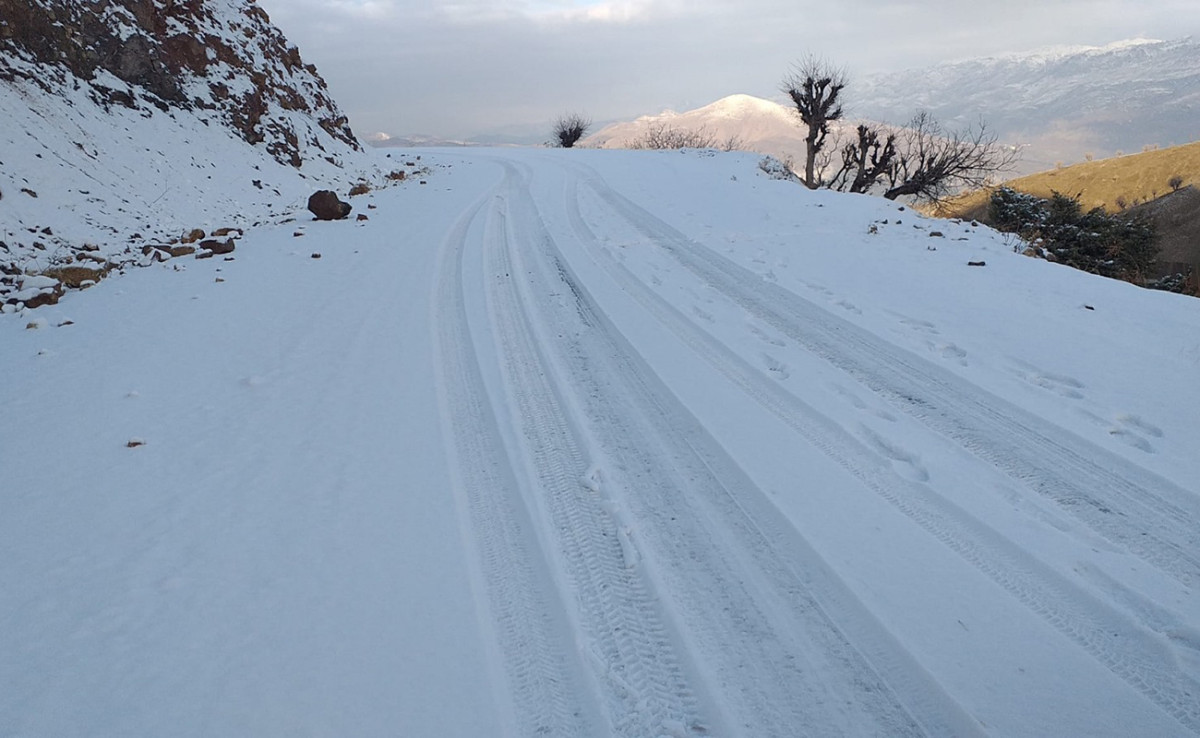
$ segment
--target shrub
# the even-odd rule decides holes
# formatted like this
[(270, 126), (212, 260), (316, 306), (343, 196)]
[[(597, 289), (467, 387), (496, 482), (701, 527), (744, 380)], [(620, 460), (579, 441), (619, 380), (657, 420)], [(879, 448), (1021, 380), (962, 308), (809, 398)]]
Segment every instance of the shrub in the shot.
[(990, 216), (997, 229), (1016, 234), (1028, 243), (1032, 252), (1079, 269), (1104, 276), (1141, 284), (1157, 256), (1158, 249), (1152, 224), (1142, 219), (1107, 214), (1102, 207), (1084, 212), (1078, 198), (1055, 192), (1047, 200), (1001, 187), (993, 193), (990, 203)]
[(662, 122), (651, 126), (640, 137), (626, 142), (626, 147), (632, 149), (641, 149), (662, 150), (692, 148), (709, 149), (718, 149), (729, 151), (737, 149), (741, 142), (735, 137), (721, 141), (706, 129), (693, 130), (671, 127)]
[(553, 133), (554, 139), (558, 146), (565, 148), (572, 148), (584, 135), (591, 125), (591, 121), (580, 114), (573, 113), (560, 117), (554, 124)]

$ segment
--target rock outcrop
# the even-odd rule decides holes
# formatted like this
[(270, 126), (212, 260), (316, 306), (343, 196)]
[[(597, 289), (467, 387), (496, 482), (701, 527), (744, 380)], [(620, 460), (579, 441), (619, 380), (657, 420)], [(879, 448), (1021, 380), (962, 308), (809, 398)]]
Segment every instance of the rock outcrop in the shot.
[[(0, 257), (0, 314), (56, 301), (66, 289), (76, 289), (134, 266), (149, 266), (195, 252), (197, 258), (227, 255), (246, 227), (293, 218), (318, 181), (340, 189), (381, 177), (378, 166), (365, 154), (315, 68), (306, 64), (254, 0), (0, 0)], [(54, 282), (25, 283), (34, 274)]]
[(361, 147), (314, 66), (305, 63), (254, 0), (0, 0), (0, 80), (25, 79), (50, 92), (73, 78), (84, 82), (96, 103), (134, 108), (189, 109), (227, 125), (249, 144), (263, 145), (276, 160), (298, 168), (315, 151), (334, 157), (338, 143), (360, 151)]

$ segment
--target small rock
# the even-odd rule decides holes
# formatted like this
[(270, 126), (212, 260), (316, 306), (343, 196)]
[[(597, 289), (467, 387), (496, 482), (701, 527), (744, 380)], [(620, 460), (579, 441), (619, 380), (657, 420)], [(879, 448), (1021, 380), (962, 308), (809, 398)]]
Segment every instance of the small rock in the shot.
[(217, 283), (222, 283), (226, 281), (226, 280), (220, 277), (216, 277), (214, 281)]
[(213, 253), (218, 255), (231, 253), (235, 247), (234, 239), (219, 240), (213, 239), (209, 239), (200, 242), (199, 247), (203, 249), (207, 249)]
[(944, 233), (940, 231), (931, 231), (928, 235), (931, 237), (943, 237), (944, 239)]
[(302, 231), (296, 231), (293, 233), (293, 237), (301, 237), (305, 235)]
[(368, 216), (364, 214), (361, 213), (356, 216), (356, 221), (360, 222), (367, 221), (369, 220)]
[(968, 261), (968, 266), (982, 267), (986, 266), (986, 261)]
[(194, 243), (206, 237), (206, 232), (202, 229), (197, 228), (192, 230), (181, 238), (181, 243), (188, 244)]
[(26, 330), (38, 330), (42, 328), (46, 325), (45, 319), (39, 318), (32, 321), (28, 322), (26, 326)]
[(134, 437), (129, 440), (126, 444), (127, 448), (134, 448), (146, 445), (146, 441), (140, 438)]
[(321, 254), (317, 252), (315, 252), (311, 254), (311, 258), (314, 259), (319, 259), (321, 258)]
[(313, 213), (317, 220), (337, 220), (347, 218), (353, 207), (348, 203), (341, 201), (332, 190), (319, 190), (310, 196), (307, 205), (308, 210)]

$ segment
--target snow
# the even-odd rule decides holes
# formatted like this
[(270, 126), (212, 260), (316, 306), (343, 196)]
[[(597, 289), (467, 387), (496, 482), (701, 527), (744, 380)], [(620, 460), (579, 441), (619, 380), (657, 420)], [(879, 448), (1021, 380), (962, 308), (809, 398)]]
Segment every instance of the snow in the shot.
[[(891, 201), (807, 189), (763, 174), (756, 156), (741, 153), (422, 149), (428, 176), (352, 200), (369, 221), (248, 226), (231, 260), (182, 258), (117, 275), (45, 307), (0, 316), (0, 501), (0, 735), (811, 735), (1182, 736), (1200, 733), (1199, 456), (1200, 301), (1107, 280), (1016, 254), (1006, 237), (968, 222), (931, 221)], [(65, 233), (86, 227), (70, 208), (37, 217)]]

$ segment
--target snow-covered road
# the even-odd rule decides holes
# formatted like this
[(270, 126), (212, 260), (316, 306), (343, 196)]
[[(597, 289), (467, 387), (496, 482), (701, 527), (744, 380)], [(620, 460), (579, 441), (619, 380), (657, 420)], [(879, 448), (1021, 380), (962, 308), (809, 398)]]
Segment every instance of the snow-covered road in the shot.
[(429, 179), (354, 199), (370, 221), (288, 225), (247, 234), (231, 263), (180, 261), (126, 275), (24, 316), (0, 316), (0, 403), (7, 417), (0, 440), (0, 735), (493, 735), (529, 736), (1194, 735), (1200, 732), (1200, 430), (1200, 302), (1119, 284), (1015, 255), (1002, 237), (967, 223), (927, 221), (889, 201), (808, 190), (764, 175), (751, 156), (696, 152), (460, 150), (424, 153)]

